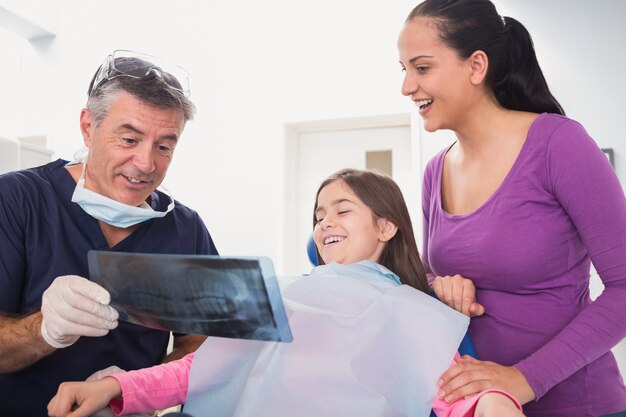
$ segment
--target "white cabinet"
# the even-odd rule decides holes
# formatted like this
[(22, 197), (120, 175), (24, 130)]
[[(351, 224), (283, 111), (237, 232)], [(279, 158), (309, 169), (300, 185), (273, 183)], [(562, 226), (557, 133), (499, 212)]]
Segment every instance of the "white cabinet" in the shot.
[(42, 165), (51, 161), (54, 153), (52, 150), (46, 148), (46, 136), (31, 136), (19, 138), (0, 137), (0, 174), (16, 170)]
[(19, 169), (20, 163), (20, 143), (17, 139), (0, 137), (0, 174), (11, 171)]

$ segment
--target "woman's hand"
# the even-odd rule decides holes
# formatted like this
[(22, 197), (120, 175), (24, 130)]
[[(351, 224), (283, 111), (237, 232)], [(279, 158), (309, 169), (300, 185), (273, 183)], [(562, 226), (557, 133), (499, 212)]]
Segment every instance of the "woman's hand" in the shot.
[(121, 387), (115, 378), (105, 377), (97, 381), (81, 382), (67, 382), (60, 385), (57, 393), (48, 404), (48, 415), (52, 417), (87, 417), (107, 406), (111, 400), (121, 395)]
[(488, 361), (480, 361), (466, 355), (442, 375), (438, 384), (440, 390), (437, 396), (449, 403), (487, 389), (501, 389), (513, 395), (521, 404), (525, 404), (535, 399), (535, 394), (522, 373), (516, 368), (512, 366), (504, 366)]
[(444, 276), (446, 277), (437, 276), (432, 284), (432, 288), (439, 300), (454, 309), (469, 317), (476, 317), (484, 314), (485, 308), (480, 304), (476, 302), (476, 289), (472, 281), (457, 274), (453, 276)]

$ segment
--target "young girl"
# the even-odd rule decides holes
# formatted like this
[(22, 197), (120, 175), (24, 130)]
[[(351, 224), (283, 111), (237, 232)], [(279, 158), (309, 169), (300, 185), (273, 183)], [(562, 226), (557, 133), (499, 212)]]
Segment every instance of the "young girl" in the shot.
[[(309, 276), (296, 278), (283, 287), (283, 297), (295, 341), (291, 344), (215, 338), (209, 338), (197, 352), (177, 361), (151, 368), (113, 375), (94, 382), (63, 383), (48, 407), (50, 416), (86, 417), (109, 403), (115, 413), (141, 412), (167, 407), (185, 402), (185, 412), (195, 416), (309, 416), (427, 416), (436, 392), (435, 380), (448, 365), (467, 325), (467, 318), (429, 297), (424, 270), (420, 261), (407, 208), (399, 188), (390, 178), (369, 171), (343, 170), (324, 180), (317, 193), (314, 215), (314, 238), (321, 263)], [(522, 416), (517, 400), (502, 391), (492, 390), (452, 404), (437, 399), (432, 405), (439, 416)], [(77, 410), (69, 413), (74, 404)]]
[[(419, 4), (407, 18), (398, 40), (399, 57), (405, 73), (401, 91), (418, 106), (426, 131), (453, 130), (457, 141), (434, 157), (425, 169), (423, 193), (424, 233), (423, 258), (432, 274), (434, 292), (451, 306), (465, 311), (471, 302), (463, 303), (464, 289), (476, 287), (477, 298), (487, 313), (473, 319), (469, 330), (480, 357), (490, 362), (466, 360), (441, 376), (441, 395), (451, 401), (487, 388), (500, 388), (512, 393), (523, 403), (528, 416), (579, 416), (626, 415), (626, 390), (611, 348), (626, 337), (626, 199), (615, 172), (595, 142), (578, 122), (565, 117), (562, 107), (551, 94), (538, 63), (530, 35), (521, 23), (510, 17), (501, 17), (490, 0), (427, 0)], [(589, 292), (590, 265), (592, 261), (604, 284), (604, 292), (592, 303)]]

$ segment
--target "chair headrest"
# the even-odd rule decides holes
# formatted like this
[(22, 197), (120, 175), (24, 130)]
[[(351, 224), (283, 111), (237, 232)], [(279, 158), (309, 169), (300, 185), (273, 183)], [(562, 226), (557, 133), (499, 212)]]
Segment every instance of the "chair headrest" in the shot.
[(314, 240), (313, 235), (314, 234), (311, 234), (307, 242), (307, 252), (308, 258), (312, 265), (314, 266), (318, 266), (319, 264), (317, 257), (317, 251)]

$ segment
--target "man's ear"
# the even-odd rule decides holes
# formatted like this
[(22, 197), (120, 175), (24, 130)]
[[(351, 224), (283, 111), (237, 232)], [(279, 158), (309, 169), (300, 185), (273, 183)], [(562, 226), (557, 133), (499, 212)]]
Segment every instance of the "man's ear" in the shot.
[(377, 221), (379, 229), (379, 240), (383, 242), (387, 242), (393, 238), (396, 234), (398, 229), (397, 226), (390, 221), (384, 218), (381, 218)]
[(487, 54), (481, 50), (477, 50), (468, 58), (468, 62), (470, 67), (470, 80), (472, 84), (477, 85), (482, 83), (486, 77), (488, 69), (489, 64), (489, 60)]
[(85, 146), (91, 149), (91, 140), (93, 131), (95, 127), (95, 122), (91, 113), (89, 109), (83, 108), (80, 115), (80, 128), (83, 138)]

